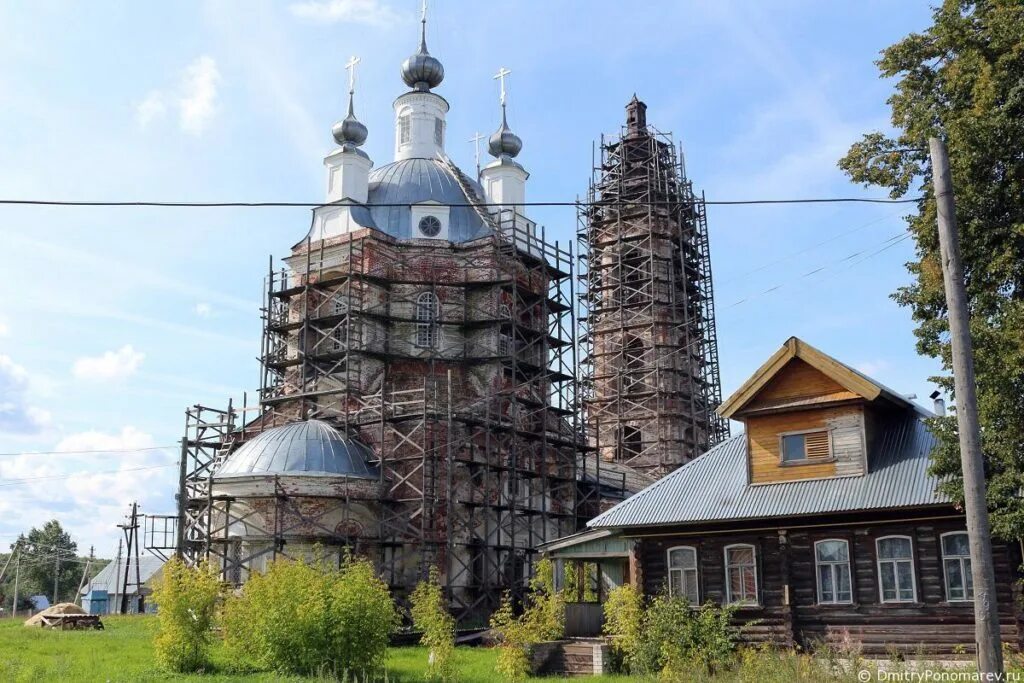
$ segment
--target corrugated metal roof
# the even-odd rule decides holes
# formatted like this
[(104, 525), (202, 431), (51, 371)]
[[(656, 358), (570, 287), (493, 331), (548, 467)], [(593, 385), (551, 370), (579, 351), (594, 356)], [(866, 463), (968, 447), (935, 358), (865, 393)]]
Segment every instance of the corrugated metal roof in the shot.
[(739, 434), (590, 521), (587, 525), (592, 528), (625, 527), (798, 516), (884, 508), (910, 507), (949, 503), (949, 499), (936, 491), (939, 479), (927, 472), (936, 439), (917, 416), (908, 414), (906, 418), (892, 423), (882, 429), (869, 456), (869, 471), (866, 475), (768, 484), (748, 485), (745, 434)]
[(275, 474), (341, 476), (377, 480), (380, 473), (367, 463), (372, 454), (367, 447), (349, 438), (327, 423), (317, 420), (308, 420), (270, 429), (247, 441), (226, 459), (213, 475), (215, 479), (236, 476)]

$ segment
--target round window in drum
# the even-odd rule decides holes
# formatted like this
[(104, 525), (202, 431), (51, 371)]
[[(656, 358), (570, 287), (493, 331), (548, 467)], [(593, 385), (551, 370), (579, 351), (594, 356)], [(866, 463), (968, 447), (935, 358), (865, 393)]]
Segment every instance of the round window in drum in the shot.
[(430, 237), (435, 237), (441, 232), (441, 223), (439, 219), (434, 216), (428, 216), (421, 218), (418, 224), (419, 231), (423, 236)]

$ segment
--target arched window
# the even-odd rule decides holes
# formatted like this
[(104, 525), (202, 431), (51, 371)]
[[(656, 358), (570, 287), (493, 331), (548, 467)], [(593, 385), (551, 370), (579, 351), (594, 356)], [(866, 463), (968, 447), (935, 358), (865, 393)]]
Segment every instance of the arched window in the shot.
[(819, 604), (847, 604), (852, 602), (851, 574), (848, 541), (839, 539), (830, 539), (816, 542), (814, 546), (817, 577), (818, 600)]
[(679, 546), (668, 549), (667, 555), (670, 595), (684, 597), (693, 605), (699, 604), (697, 552), (693, 546)]
[(974, 592), (968, 536), (966, 532), (949, 532), (941, 535), (942, 556), (946, 590), (947, 601), (970, 601), (974, 599)]
[(726, 591), (727, 603), (758, 604), (758, 585), (756, 565), (756, 551), (754, 545), (744, 544), (727, 545), (724, 550), (726, 570)]
[(644, 345), (641, 339), (634, 337), (628, 337), (623, 348), (623, 364), (622, 385), (623, 393), (629, 393), (635, 391), (644, 391), (642, 372), (644, 365)]
[(405, 114), (399, 117), (399, 143), (403, 145), (409, 143), (411, 140), (411, 115)]
[(620, 427), (618, 435), (619, 439), (617, 445), (616, 460), (620, 462), (627, 462), (638, 456), (643, 451), (642, 440), (642, 432), (638, 427), (628, 425)]
[(877, 560), (879, 577), (880, 602), (916, 602), (916, 581), (914, 575), (913, 548), (911, 538), (906, 536), (889, 536), (876, 539)]
[(435, 145), (439, 147), (443, 147), (444, 131), (444, 121), (439, 118), (435, 118), (434, 137)]
[(439, 300), (433, 292), (423, 292), (417, 296), (415, 307), (416, 333), (416, 346), (423, 348), (434, 348), (437, 343), (437, 323), (439, 316)]

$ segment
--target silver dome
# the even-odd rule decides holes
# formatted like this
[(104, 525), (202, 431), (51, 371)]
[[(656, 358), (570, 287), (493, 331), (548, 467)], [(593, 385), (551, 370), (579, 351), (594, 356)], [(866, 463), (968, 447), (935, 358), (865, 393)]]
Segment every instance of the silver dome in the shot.
[[(453, 242), (469, 241), (489, 234), (489, 230), (472, 207), (458, 180), (446, 164), (437, 159), (411, 158), (390, 163), (373, 170), (370, 175), (367, 205), (376, 228), (398, 239), (408, 239), (413, 236), (411, 210), (409, 205), (430, 201), (449, 206), (448, 239)], [(477, 182), (463, 174), (464, 179), (478, 200), (484, 196), (483, 190)]]
[(332, 133), (335, 140), (341, 147), (356, 147), (360, 146), (365, 142), (368, 132), (367, 127), (359, 121), (354, 114), (353, 101), (353, 94), (350, 90), (347, 116), (342, 121), (336, 122), (332, 128)]
[(369, 448), (322, 421), (308, 420), (270, 429), (247, 441), (226, 459), (214, 474), (214, 479), (258, 475), (312, 475), (375, 480), (379, 478), (379, 471), (368, 463), (372, 455)]
[(401, 76), (406, 85), (416, 90), (424, 91), (438, 86), (444, 78), (444, 68), (440, 61), (429, 54), (426, 47), (425, 34), (426, 19), (422, 23), (420, 46), (417, 53), (406, 59), (401, 66)]
[(489, 137), (489, 151), (491, 155), (497, 158), (506, 157), (513, 158), (518, 155), (522, 148), (522, 140), (509, 129), (507, 122), (505, 105), (502, 105), (502, 121), (498, 130)]

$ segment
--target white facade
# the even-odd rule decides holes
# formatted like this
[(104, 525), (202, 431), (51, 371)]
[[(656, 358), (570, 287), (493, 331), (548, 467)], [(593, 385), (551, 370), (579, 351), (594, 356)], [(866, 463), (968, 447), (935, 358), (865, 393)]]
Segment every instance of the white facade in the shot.
[(412, 91), (402, 95), (394, 101), (395, 123), (395, 161), (413, 158), (433, 159), (444, 152), (444, 140), (446, 133), (446, 124), (445, 117), (449, 109), (448, 103), (440, 96), (428, 91)]
[(517, 163), (508, 159), (502, 158), (491, 163), (481, 171), (480, 180), (485, 192), (488, 204), (497, 205), (489, 207), (492, 213), (510, 209), (522, 213), (524, 209), (522, 205), (526, 202), (525, 188), (529, 173)]

